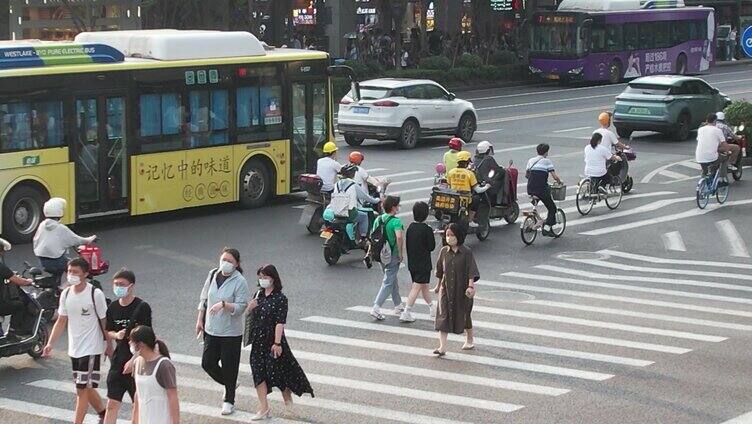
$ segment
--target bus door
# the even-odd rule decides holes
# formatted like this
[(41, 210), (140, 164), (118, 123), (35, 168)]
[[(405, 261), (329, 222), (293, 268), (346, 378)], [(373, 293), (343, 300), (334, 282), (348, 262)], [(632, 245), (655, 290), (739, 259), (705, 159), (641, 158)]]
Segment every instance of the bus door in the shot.
[(74, 102), (75, 120), (74, 150), (76, 173), (76, 196), (78, 217), (83, 218), (128, 213), (128, 175), (125, 96), (121, 94), (87, 96), (77, 97)]
[[(315, 149), (321, 149), (326, 141), (328, 132), (328, 87), (325, 69), (322, 65), (320, 73), (316, 72), (320, 77), (293, 78), (291, 84), (291, 105), (292, 127), (291, 164), (291, 185), (294, 189), (299, 187), (299, 176), (304, 173), (315, 173), (318, 156)], [(313, 72), (319, 66), (299, 62), (291, 65), (295, 73)]]

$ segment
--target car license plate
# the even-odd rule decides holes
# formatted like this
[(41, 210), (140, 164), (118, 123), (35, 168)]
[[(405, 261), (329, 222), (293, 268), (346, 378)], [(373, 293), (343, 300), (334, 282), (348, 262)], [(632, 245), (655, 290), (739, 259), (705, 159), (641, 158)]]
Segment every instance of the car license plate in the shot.
[(323, 231), (320, 233), (320, 237), (325, 239), (328, 240), (332, 237), (333, 233), (329, 231)]
[(352, 110), (354, 114), (368, 114), (370, 110), (370, 108), (368, 107), (353, 107)]
[(649, 109), (644, 107), (632, 107), (628, 110), (630, 114), (643, 115), (651, 115), (651, 114)]
[(559, 80), (560, 78), (560, 76), (555, 74), (550, 74), (549, 76), (548, 74), (548, 79), (553, 80)]

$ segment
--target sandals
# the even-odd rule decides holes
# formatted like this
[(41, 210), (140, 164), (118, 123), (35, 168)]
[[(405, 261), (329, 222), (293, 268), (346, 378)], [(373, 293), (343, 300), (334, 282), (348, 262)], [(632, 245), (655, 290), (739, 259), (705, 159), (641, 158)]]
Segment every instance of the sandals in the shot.
[(439, 356), (437, 357), (442, 357), (446, 355), (446, 351), (440, 351), (438, 348), (433, 351), (433, 354)]
[(475, 348), (474, 344), (469, 344), (465, 343), (461, 348), (463, 350), (473, 350)]
[(386, 319), (385, 315), (381, 314), (380, 312), (372, 311), (371, 310), (370, 314), (373, 318), (379, 321), (382, 321)]

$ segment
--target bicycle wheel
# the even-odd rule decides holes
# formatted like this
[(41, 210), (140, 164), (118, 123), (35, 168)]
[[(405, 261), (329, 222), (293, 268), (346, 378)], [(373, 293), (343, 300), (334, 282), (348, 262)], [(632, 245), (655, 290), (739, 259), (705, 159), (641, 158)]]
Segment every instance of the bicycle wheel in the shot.
[(710, 194), (708, 186), (708, 178), (704, 177), (700, 179), (697, 185), (696, 192), (696, 201), (698, 208), (703, 209), (707, 206), (708, 202), (709, 202)]
[(536, 219), (532, 216), (526, 217), (521, 226), (520, 231), (521, 237), (523, 242), (527, 245), (532, 245), (536, 238), (538, 232), (536, 228), (535, 229)]
[(613, 181), (609, 185), (607, 189), (607, 195), (605, 201), (608, 208), (612, 210), (616, 209), (621, 204), (623, 196), (622, 184), (620, 179), (617, 177), (612, 177)]
[(728, 198), (729, 194), (729, 185), (728, 184), (721, 186), (717, 187), (716, 193), (716, 197), (719, 204), (722, 204), (726, 202)]
[(556, 211), (556, 225), (552, 226), (552, 230), (556, 238), (558, 238), (562, 236), (566, 228), (566, 215), (562, 209), (558, 208)]
[(591, 181), (588, 179), (584, 179), (579, 184), (576, 196), (576, 206), (578, 211), (581, 215), (585, 215), (589, 214), (593, 207), (596, 197), (595, 195), (591, 194)]

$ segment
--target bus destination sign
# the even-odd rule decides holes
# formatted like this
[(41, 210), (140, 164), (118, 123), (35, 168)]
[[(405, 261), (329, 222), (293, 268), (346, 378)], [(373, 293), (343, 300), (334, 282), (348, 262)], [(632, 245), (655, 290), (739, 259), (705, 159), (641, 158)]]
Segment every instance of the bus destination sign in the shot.
[(576, 22), (576, 18), (574, 16), (562, 15), (537, 15), (537, 24), (573, 24)]

